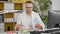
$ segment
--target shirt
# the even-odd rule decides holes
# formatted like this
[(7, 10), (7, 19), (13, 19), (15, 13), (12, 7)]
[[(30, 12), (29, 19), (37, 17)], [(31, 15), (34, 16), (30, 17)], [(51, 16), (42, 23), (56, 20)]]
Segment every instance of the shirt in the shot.
[(44, 30), (45, 26), (40, 17), (38, 14), (39, 13), (37, 13), (33, 11), (32, 10), (31, 16), (27, 16), (25, 10), (23, 13), (18, 16), (17, 23), (18, 24), (22, 25), (23, 27), (33, 29), (31, 28), (36, 29), (35, 26), (35, 24), (39, 23), (43, 28)]
[(33, 29), (32, 24), (32, 16), (30, 15), (31, 16), (26, 15), (27, 17), (27, 23), (28, 27), (30, 30)]

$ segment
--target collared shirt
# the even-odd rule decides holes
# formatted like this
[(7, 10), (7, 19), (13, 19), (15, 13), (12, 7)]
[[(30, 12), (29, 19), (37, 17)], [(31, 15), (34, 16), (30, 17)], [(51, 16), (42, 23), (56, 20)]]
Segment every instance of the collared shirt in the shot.
[(35, 29), (35, 26), (38, 22), (44, 29), (45, 27), (45, 26), (40, 17), (37, 12), (36, 14), (34, 11), (32, 11), (31, 16), (27, 16), (25, 12), (25, 10), (23, 13), (19, 15), (17, 20), (17, 24), (19, 24), (26, 28), (31, 29)]

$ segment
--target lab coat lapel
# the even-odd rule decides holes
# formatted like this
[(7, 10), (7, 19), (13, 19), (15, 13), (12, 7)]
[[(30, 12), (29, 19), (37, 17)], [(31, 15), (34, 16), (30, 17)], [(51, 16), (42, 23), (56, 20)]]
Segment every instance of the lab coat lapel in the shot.
[(35, 21), (35, 18), (37, 18), (35, 13), (32, 11), (32, 20), (33, 30), (36, 30), (35, 26), (36, 24), (37, 23), (33, 21)]
[(33, 10), (32, 12), (32, 22), (33, 30), (35, 30), (35, 25), (34, 20), (35, 16)]

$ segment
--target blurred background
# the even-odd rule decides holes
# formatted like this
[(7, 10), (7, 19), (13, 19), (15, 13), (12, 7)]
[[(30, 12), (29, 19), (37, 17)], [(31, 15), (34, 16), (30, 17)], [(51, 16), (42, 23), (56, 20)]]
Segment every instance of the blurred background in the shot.
[(45, 25), (46, 25), (48, 18), (48, 11), (56, 10), (60, 10), (60, 6), (59, 8), (60, 4), (59, 5), (60, 1), (60, 0), (0, 0), (0, 32), (1, 32), (14, 31), (16, 23), (16, 20), (19, 14), (23, 12), (24, 6), (24, 2), (28, 1), (32, 1), (34, 4), (34, 6), (33, 11), (37, 12), (40, 16)]

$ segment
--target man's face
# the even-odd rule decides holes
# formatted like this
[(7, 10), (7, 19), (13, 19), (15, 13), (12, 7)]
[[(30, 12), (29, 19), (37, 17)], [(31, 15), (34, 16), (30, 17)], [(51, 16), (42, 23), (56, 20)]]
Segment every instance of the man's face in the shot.
[(31, 3), (26, 3), (25, 6), (25, 10), (27, 14), (28, 12), (28, 14), (32, 12), (33, 6), (33, 4)]

